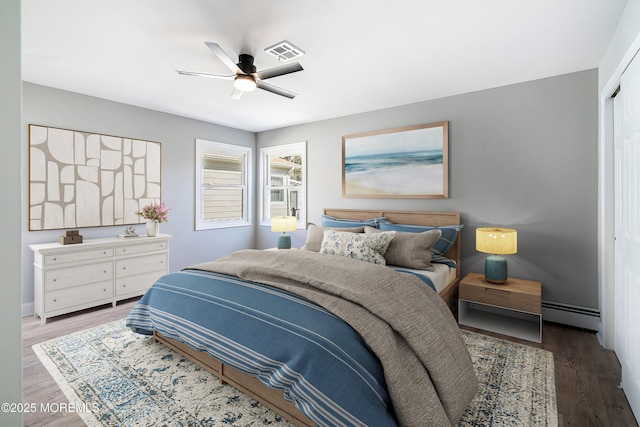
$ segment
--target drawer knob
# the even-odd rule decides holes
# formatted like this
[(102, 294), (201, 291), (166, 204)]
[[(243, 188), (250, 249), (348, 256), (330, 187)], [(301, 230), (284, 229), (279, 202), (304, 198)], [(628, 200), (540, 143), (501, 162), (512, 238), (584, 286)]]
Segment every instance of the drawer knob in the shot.
[(56, 261), (58, 259), (55, 257), (54, 256), (53, 261)]
[(58, 280), (55, 278), (54, 277), (53, 282), (56, 282)]
[(123, 267), (123, 270), (126, 270), (126, 267)]
[(53, 302), (57, 302), (57, 299), (54, 299)]

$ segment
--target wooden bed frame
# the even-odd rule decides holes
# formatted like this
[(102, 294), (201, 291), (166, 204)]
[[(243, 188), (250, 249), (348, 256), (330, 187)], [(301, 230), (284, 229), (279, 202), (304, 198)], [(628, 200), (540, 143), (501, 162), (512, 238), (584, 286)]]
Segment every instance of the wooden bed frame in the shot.
[[(315, 426), (315, 423), (298, 410), (293, 403), (285, 400), (282, 392), (265, 385), (258, 380), (234, 368), (219, 361), (207, 353), (196, 350), (182, 343), (155, 333), (155, 339), (189, 358), (218, 377), (221, 383), (228, 383), (272, 410), (299, 426)], [(353, 219), (362, 220), (377, 217), (386, 217), (391, 223), (402, 224), (435, 226), (454, 225), (460, 224), (460, 213), (451, 212), (386, 211), (376, 210), (324, 209), (324, 214), (343, 219)], [(458, 266), (455, 279), (439, 294), (453, 311), (457, 302), (458, 284), (460, 280), (460, 234), (451, 249), (447, 252), (446, 256), (456, 261)]]

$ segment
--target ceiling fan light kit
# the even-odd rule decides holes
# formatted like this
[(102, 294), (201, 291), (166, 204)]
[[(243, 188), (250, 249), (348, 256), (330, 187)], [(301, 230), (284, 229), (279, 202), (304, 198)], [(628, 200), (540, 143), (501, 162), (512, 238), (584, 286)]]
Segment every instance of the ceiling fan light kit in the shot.
[(246, 92), (252, 91), (256, 89), (256, 83), (255, 79), (250, 75), (241, 75), (236, 75), (234, 82), (234, 87), (239, 90)]
[(266, 82), (264, 80), (304, 70), (298, 62), (258, 71), (253, 63), (254, 57), (248, 54), (239, 54), (239, 63), (235, 63), (223, 49), (218, 44), (211, 42), (205, 42), (211, 51), (220, 59), (222, 63), (234, 73), (230, 75), (223, 75), (177, 70), (178, 74), (203, 77), (218, 79), (234, 80), (234, 89), (231, 95), (231, 99), (239, 99), (244, 92), (252, 91), (257, 88), (291, 99), (295, 98), (296, 94), (292, 92)]

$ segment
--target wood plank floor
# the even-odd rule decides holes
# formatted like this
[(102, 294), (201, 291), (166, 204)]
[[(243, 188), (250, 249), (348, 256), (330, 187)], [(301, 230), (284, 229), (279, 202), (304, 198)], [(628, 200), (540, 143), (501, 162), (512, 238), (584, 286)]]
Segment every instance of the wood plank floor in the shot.
[[(593, 332), (545, 322), (543, 326), (543, 343), (538, 344), (493, 334), (487, 334), (548, 350), (554, 353), (557, 401), (560, 426), (597, 426), (630, 427), (638, 426), (623, 392), (618, 386), (620, 382), (620, 366), (614, 353), (601, 347)], [(50, 319), (46, 326), (40, 326), (40, 320), (30, 317), (23, 318), (23, 337), (24, 403), (30, 403), (52, 402), (61, 403), (68, 401), (53, 379), (42, 365), (31, 347), (37, 343), (102, 324), (124, 318), (136, 303), (135, 299), (119, 303), (116, 307), (108, 306)], [(78, 414), (65, 412), (42, 413), (24, 414), (24, 426), (85, 426)], [(464, 329), (481, 332), (471, 328)]]

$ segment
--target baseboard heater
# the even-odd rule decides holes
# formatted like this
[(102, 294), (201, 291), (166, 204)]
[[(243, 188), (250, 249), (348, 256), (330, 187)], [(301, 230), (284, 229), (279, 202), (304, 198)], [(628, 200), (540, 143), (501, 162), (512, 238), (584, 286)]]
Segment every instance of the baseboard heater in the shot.
[(596, 309), (546, 301), (542, 301), (542, 316), (544, 321), (548, 321), (582, 328), (595, 331), (598, 331), (600, 327), (600, 311)]

